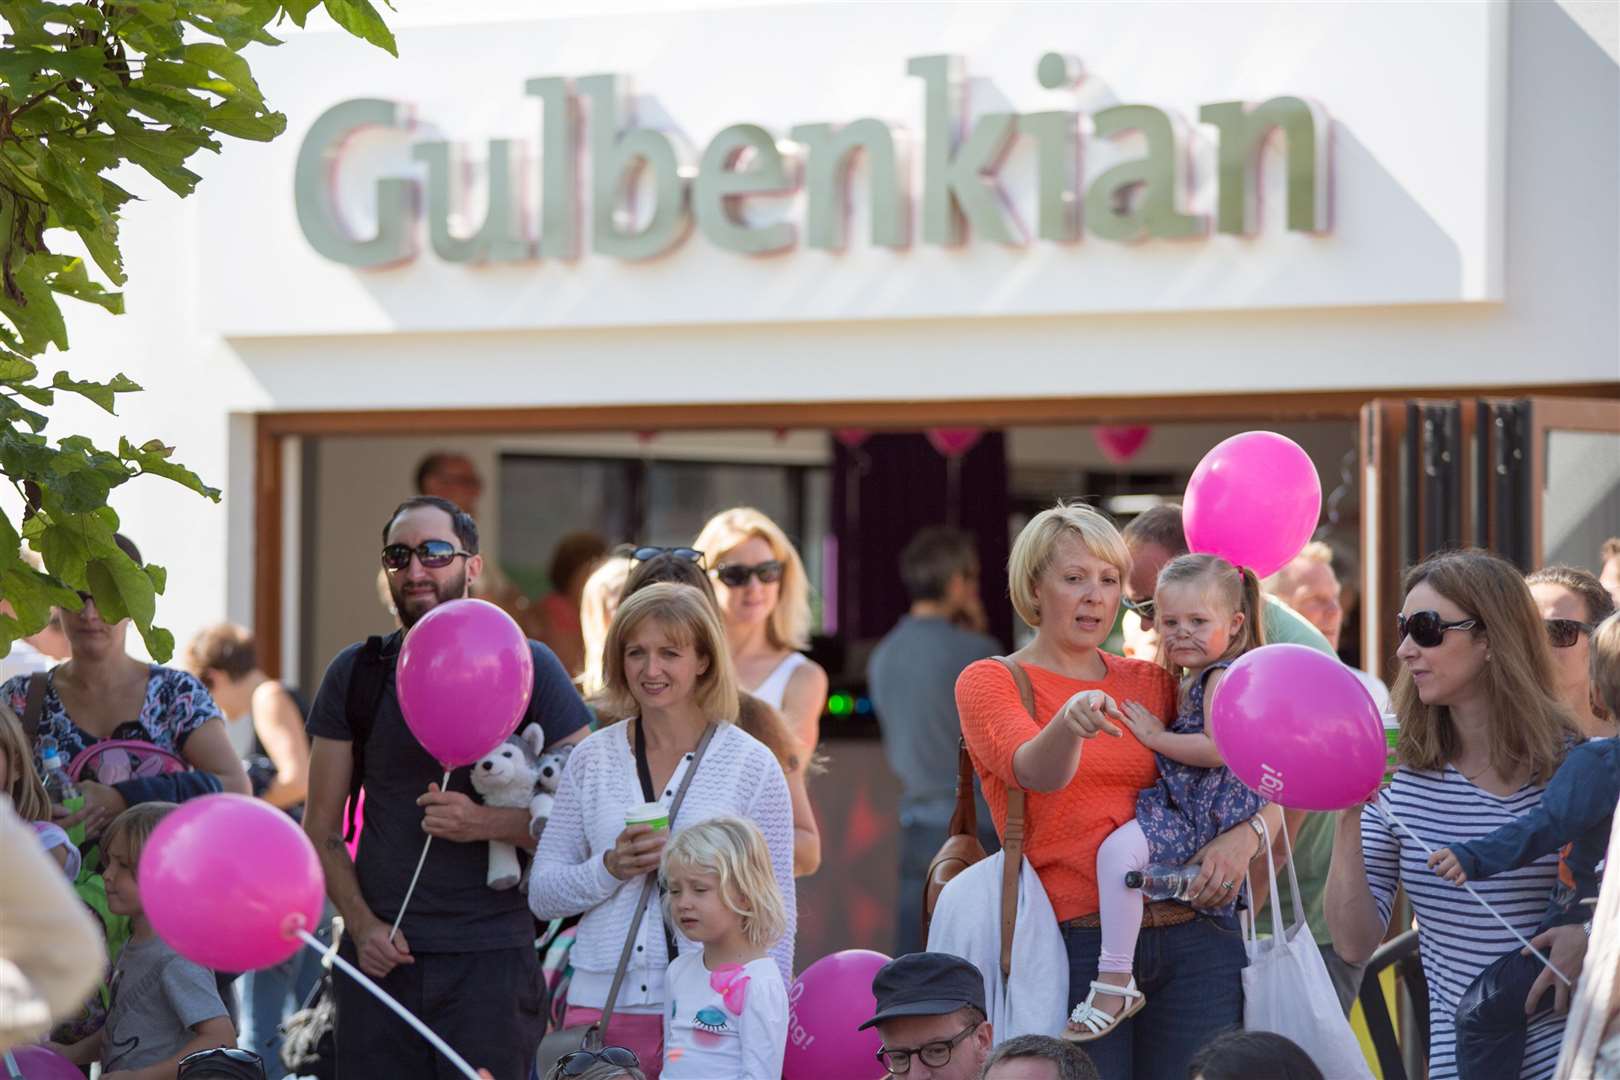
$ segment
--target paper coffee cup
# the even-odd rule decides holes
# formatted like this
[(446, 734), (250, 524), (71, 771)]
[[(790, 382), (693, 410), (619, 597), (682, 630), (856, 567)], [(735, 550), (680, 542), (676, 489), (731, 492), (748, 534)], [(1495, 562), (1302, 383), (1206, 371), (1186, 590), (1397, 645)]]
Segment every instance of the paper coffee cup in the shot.
[(668, 808), (660, 802), (651, 802), (632, 806), (626, 811), (625, 818), (626, 826), (645, 825), (655, 830), (667, 830), (669, 826)]

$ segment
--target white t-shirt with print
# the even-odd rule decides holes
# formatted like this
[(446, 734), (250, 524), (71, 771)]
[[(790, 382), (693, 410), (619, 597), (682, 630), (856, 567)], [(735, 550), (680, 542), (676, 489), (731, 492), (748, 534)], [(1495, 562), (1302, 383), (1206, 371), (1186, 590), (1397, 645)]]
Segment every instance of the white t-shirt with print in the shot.
[(664, 1061), (661, 1076), (666, 1080), (714, 1080), (720, 1076), (740, 1080), (778, 1080), (782, 1073), (789, 1017), (786, 989), (777, 963), (769, 956), (741, 965), (725, 965), (712, 972), (705, 966), (701, 949), (682, 954), (670, 964), (665, 978)]

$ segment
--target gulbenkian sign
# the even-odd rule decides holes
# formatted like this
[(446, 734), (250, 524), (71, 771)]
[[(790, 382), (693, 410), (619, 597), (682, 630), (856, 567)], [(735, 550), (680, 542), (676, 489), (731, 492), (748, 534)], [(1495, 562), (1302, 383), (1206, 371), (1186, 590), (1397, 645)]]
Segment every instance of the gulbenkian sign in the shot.
[[(1261, 150), (1274, 135), (1285, 142), (1286, 229), (1317, 234), (1328, 230), (1330, 121), (1320, 105), (1285, 95), (1256, 104), (1230, 100), (1200, 106), (1198, 120), (1214, 129), (1214, 198), (1207, 214), (1190, 209), (1188, 125), (1173, 112), (1143, 104), (1119, 104), (1088, 113), (1072, 110), (985, 113), (966, 123), (964, 61), (953, 54), (910, 58), (906, 70), (923, 83), (925, 93), (918, 200), (909, 135), (901, 126), (875, 118), (795, 125), (782, 138), (756, 124), (735, 123), (714, 135), (693, 166), (677, 134), (636, 125), (628, 78), (614, 74), (529, 79), (524, 88), (542, 103), (538, 179), (529, 175), (528, 156), (512, 139), (490, 140), (487, 159), (487, 210), (477, 231), (456, 234), (463, 162), (451, 142), (424, 139), (411, 148), (426, 177), (382, 176), (375, 179), (376, 222), (347, 221), (335, 192), (335, 177), (350, 136), (369, 128), (411, 130), (410, 109), (390, 99), (354, 99), (332, 106), (312, 125), (298, 153), (295, 181), (296, 212), (303, 234), (318, 254), (344, 265), (376, 269), (414, 260), (423, 217), (434, 254), (451, 263), (502, 263), (577, 258), (582, 252), (581, 224), (588, 214), (590, 252), (624, 260), (652, 259), (675, 250), (695, 227), (712, 245), (749, 256), (785, 252), (797, 246), (841, 251), (848, 240), (853, 163), (864, 155), (872, 246), (904, 250), (917, 234), (924, 245), (959, 245), (971, 237), (1011, 246), (1028, 244), (1031, 230), (1005, 193), (998, 172), (1016, 140), (1031, 140), (1035, 161), (1034, 237), (1067, 244), (1087, 234), (1116, 242), (1248, 233), (1257, 229)], [(1116, 140), (1137, 132), (1141, 155), (1113, 164), (1082, 187), (1081, 153), (1088, 141)], [(1036, 65), (1036, 78), (1048, 91), (1075, 87), (1085, 78), (1077, 59), (1049, 52)], [(801, 193), (799, 219), (756, 220), (743, 212), (749, 199)], [(590, 193), (582, 189), (581, 166), (588, 160)]]

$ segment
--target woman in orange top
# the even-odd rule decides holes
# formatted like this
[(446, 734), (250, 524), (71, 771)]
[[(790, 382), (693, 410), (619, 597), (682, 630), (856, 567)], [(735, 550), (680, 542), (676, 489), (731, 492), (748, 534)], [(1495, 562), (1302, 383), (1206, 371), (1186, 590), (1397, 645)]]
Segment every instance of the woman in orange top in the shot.
[[(1016, 612), (1037, 632), (1031, 644), (1013, 655), (1034, 685), (1036, 720), (1025, 709), (1010, 673), (994, 660), (975, 663), (962, 673), (955, 688), (962, 729), (999, 833), (1005, 831), (1007, 791), (1014, 785), (1026, 791), (1025, 854), (1043, 884), (1062, 928), (1070, 963), (1070, 1003), (1081, 1000), (1097, 974), (1101, 946), (1095, 859), (1102, 840), (1134, 816), (1138, 793), (1158, 779), (1154, 755), (1132, 735), (1119, 706), (1133, 700), (1168, 722), (1176, 713), (1176, 686), (1170, 673), (1156, 664), (1105, 654), (1100, 647), (1113, 628), (1131, 561), (1122, 535), (1105, 516), (1083, 504), (1059, 504), (1033, 518), (1016, 539), (1009, 563), (1009, 589)], [(1186, 1075), (1190, 1059), (1213, 1035), (1242, 1024), (1241, 970), (1246, 960), (1235, 917), (1200, 914), (1195, 907), (1225, 907), (1262, 845), (1258, 822), (1230, 829), (1197, 854), (1201, 869), (1189, 893), (1191, 904), (1166, 902), (1146, 904), (1134, 965), (1148, 1004), (1086, 1048), (1102, 1075), (1123, 1080)], [(1268, 806), (1272, 829), (1281, 828), (1281, 811)]]

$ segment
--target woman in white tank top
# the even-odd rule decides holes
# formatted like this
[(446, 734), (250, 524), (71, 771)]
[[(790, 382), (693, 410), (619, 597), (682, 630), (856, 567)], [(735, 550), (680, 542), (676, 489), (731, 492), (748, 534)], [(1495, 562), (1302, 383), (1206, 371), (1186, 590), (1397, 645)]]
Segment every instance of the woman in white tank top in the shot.
[(819, 740), (819, 720), (827, 698), (828, 679), (824, 669), (798, 651), (808, 646), (810, 623), (809, 584), (801, 558), (780, 528), (764, 514), (752, 508), (734, 508), (711, 517), (693, 545), (704, 554), (724, 613), (731, 655), (743, 689), (778, 709), (796, 733), (808, 757)]

